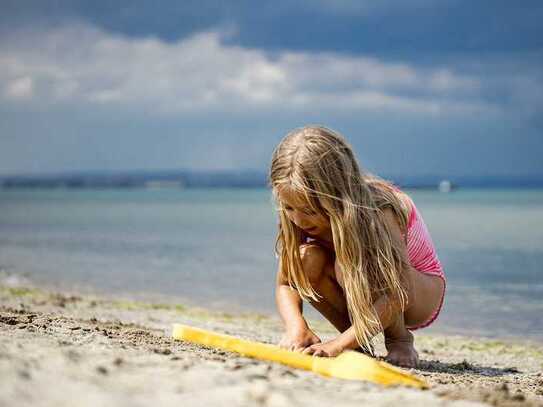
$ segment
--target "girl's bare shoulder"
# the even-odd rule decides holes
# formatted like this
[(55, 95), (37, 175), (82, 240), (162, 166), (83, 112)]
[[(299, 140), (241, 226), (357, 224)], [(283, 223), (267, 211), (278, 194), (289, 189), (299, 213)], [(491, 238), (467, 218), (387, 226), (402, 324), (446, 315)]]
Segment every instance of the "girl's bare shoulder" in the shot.
[(404, 206), (408, 211), (409, 213), (412, 209), (413, 205), (411, 197), (405, 192), (399, 189), (397, 191), (397, 196)]

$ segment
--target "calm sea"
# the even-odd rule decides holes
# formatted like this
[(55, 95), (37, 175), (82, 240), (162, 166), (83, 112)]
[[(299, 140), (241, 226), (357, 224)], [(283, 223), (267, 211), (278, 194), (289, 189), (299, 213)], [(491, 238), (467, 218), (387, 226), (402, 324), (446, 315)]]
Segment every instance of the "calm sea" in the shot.
[[(126, 296), (160, 295), (199, 305), (233, 311), (244, 310), (270, 314), (274, 312), (274, 284), (276, 261), (273, 251), (276, 222), (274, 209), (268, 190), (223, 189), (151, 190), (0, 190), (0, 270), (16, 276), (28, 276), (35, 281), (50, 285), (83, 288)], [(448, 194), (430, 191), (406, 190), (414, 199), (431, 233), (448, 279), (448, 289), (444, 309), (439, 319), (429, 330), (433, 332), (520, 337), (543, 341), (543, 190), (497, 190), (461, 189)]]

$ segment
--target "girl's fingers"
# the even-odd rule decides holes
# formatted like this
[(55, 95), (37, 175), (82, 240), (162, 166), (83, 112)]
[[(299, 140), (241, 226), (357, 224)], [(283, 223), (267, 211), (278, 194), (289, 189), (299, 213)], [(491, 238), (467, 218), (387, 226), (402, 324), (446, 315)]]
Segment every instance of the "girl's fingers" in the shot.
[(310, 346), (306, 348), (301, 352), (304, 354), (311, 354), (315, 351), (312, 346)]

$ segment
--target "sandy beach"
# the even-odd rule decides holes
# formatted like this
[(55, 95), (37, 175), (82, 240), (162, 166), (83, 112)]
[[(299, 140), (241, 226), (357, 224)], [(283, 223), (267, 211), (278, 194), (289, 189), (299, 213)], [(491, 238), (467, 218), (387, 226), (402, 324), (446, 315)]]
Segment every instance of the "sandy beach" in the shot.
[[(14, 284), (5, 279), (0, 288), (0, 406), (92, 406), (101, 405), (140, 406), (153, 404), (164, 406), (303, 406), (357, 406), (367, 403), (378, 406), (405, 404), (411, 406), (469, 406), (482, 405), (505, 406), (543, 406), (543, 346), (538, 344), (455, 336), (417, 335), (416, 342), (421, 358), (420, 368), (411, 371), (431, 384), (431, 389), (424, 391), (401, 387), (387, 388), (368, 383), (326, 378), (312, 373), (172, 340), (170, 334), (172, 323), (182, 323), (244, 338), (270, 343), (278, 343), (282, 329), (279, 319), (253, 314), (234, 315), (171, 303), (145, 302), (70, 292), (55, 292), (39, 288), (27, 282)], [(310, 321), (313, 328), (324, 339), (334, 336), (334, 328), (321, 321)], [(377, 340), (379, 355), (385, 355), (382, 342)]]

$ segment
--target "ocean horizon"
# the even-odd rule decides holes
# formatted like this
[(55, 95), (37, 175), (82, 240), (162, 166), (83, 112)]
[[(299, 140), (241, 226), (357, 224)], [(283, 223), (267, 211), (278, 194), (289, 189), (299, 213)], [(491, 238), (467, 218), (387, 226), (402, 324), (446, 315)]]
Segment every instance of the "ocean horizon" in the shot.
[[(195, 188), (267, 188), (267, 173), (261, 170), (232, 170), (200, 171), (177, 169), (169, 170), (136, 170), (114, 171), (78, 171), (51, 173), (27, 174), (0, 174), (0, 189), (38, 188), (53, 189), (61, 188), (70, 189), (97, 189), (170, 188), (174, 189)], [(522, 189), (531, 188), (543, 188), (543, 175), (501, 175), (493, 174), (481, 175), (437, 174), (415, 175), (393, 174), (378, 174), (383, 178), (390, 181), (403, 188), (418, 189), (438, 189), (441, 182), (450, 183), (453, 188), (508, 188)]]

